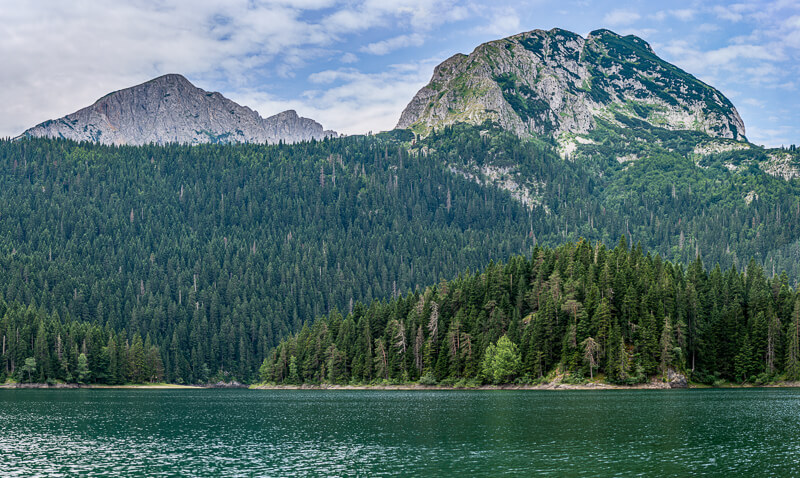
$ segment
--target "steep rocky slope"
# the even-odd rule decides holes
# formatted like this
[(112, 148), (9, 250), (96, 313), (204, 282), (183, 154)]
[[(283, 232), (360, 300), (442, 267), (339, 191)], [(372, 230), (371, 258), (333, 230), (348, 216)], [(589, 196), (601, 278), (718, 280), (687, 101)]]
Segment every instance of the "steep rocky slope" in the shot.
[(574, 134), (583, 134), (595, 128), (599, 119), (621, 125), (620, 118), (634, 118), (665, 129), (702, 131), (709, 136), (745, 140), (744, 124), (732, 103), (717, 90), (678, 68), (660, 59), (645, 41), (632, 35), (622, 36), (607, 30), (594, 31), (585, 37), (560, 29), (547, 31), (535, 30), (479, 45), (470, 55), (456, 54), (437, 67), (429, 84), (421, 89), (402, 113), (396, 128), (410, 128), (425, 135), (430, 129), (461, 122), (479, 125), (488, 119), (519, 135), (545, 134), (560, 138)]
[(293, 142), (335, 136), (335, 132), (323, 130), (322, 126), (312, 119), (300, 117), (292, 109), (264, 119), (253, 109), (238, 104), (215, 92), (208, 92), (196, 87), (181, 75), (168, 74), (139, 85), (108, 94), (90, 106), (59, 119), (47, 121), (25, 131), (22, 135), (38, 137), (55, 137), (112, 144), (185, 143), (189, 144), (246, 142), (261, 143)]

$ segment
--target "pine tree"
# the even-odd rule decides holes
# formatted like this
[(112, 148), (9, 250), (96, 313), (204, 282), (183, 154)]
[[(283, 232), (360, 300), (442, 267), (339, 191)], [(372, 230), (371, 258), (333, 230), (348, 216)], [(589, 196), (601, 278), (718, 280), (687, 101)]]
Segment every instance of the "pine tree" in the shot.
[(663, 378), (666, 379), (668, 374), (669, 369), (673, 366), (675, 343), (670, 317), (665, 315), (660, 342), (660, 367)]
[(86, 354), (82, 353), (78, 356), (77, 375), (78, 383), (84, 384), (89, 380), (90, 376), (90, 371), (88, 365), (88, 360)]

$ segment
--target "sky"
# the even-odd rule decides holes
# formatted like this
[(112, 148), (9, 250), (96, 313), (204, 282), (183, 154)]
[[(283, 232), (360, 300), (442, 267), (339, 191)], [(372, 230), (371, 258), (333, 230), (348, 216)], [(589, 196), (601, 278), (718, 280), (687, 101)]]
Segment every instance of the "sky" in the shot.
[(770, 147), (800, 143), (800, 0), (727, 2), (719, 1), (636, 1), (546, 0), (497, 1), (449, 0), (228, 0), (224, 2), (201, 0), (39, 0), (32, 2), (0, 0), (0, 99), (0, 137), (15, 136), (35, 124), (76, 111), (112, 91), (132, 86), (166, 73), (181, 73), (199, 88), (220, 93), (267, 116), (291, 109), (345, 135), (392, 130), (408, 101), (430, 79), (434, 66), (456, 53), (468, 53), (481, 43), (529, 30), (559, 27), (585, 36), (591, 31), (603, 27), (621, 34), (634, 34), (649, 42), (658, 55), (720, 90), (734, 103), (745, 123), (748, 140)]

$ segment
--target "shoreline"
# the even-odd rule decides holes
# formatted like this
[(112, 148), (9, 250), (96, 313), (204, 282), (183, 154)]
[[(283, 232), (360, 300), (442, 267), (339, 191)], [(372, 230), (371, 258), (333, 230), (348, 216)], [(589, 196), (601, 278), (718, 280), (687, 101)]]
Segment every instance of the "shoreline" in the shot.
[(61, 383), (54, 384), (38, 383), (17, 383), (9, 384), (0, 384), (0, 390), (5, 389), (76, 389), (134, 389), (151, 390), (168, 389), (173, 390), (214, 388), (200, 385), (187, 385), (162, 383), (158, 384), (127, 384), (119, 385), (87, 384)]
[(650, 382), (632, 385), (619, 385), (596, 382), (592, 382), (584, 384), (569, 384), (557, 382), (535, 385), (483, 385), (475, 387), (464, 387), (429, 385), (423, 385), (415, 383), (406, 384), (374, 385), (308, 384), (297, 385), (263, 384), (250, 385), (249, 389), (258, 390), (384, 390), (415, 391), (456, 390), (465, 391), (478, 390), (547, 390), (554, 391), (577, 390), (672, 390), (703, 389), (736, 389), (759, 388), (800, 388), (800, 382), (778, 382), (770, 384), (755, 385), (751, 384), (727, 384), (717, 387), (701, 384), (690, 384), (685, 387), (672, 387), (666, 382)]
[(189, 385), (162, 383), (154, 384), (128, 384), (118, 385), (61, 383), (57, 384), (35, 383), (8, 383), (0, 384), (0, 390), (31, 389), (71, 390), (112, 389), (143, 390), (191, 390), (216, 389), (281, 390), (341, 390), (345, 391), (360, 390), (393, 391), (472, 391), (505, 390), (593, 391), (600, 390), (676, 390), (699, 389), (737, 389), (760, 388), (800, 388), (800, 382), (778, 382), (760, 385), (750, 384), (733, 384), (729, 383), (719, 386), (691, 383), (685, 387), (671, 387), (669, 383), (654, 381), (635, 385), (619, 385), (600, 382), (593, 382), (582, 384), (571, 384), (555, 382), (533, 385), (518, 385), (514, 384), (498, 385), (482, 385), (474, 387), (464, 387), (433, 385), (423, 385), (418, 383), (396, 384), (365, 384), (353, 385), (331, 384), (304, 384), (300, 385), (278, 384), (261, 384), (230, 386), (222, 386), (218, 384), (204, 385)]

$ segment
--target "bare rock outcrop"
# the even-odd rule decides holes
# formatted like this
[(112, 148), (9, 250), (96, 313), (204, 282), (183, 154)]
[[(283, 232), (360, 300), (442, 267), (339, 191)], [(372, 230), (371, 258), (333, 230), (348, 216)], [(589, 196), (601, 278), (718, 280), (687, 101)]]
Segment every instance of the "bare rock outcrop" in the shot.
[(79, 141), (88, 141), (119, 145), (131, 145), (175, 143), (193, 144), (208, 143), (276, 143), (282, 140), (288, 143), (336, 136), (336, 132), (323, 130), (322, 126), (312, 119), (300, 117), (293, 109), (263, 119), (256, 111), (231, 101), (218, 92), (208, 92), (196, 87), (180, 74), (168, 74), (142, 84), (108, 94), (90, 106), (58, 119), (46, 121), (24, 132), (22, 136), (43, 137), (59, 137)]
[(547, 31), (535, 30), (479, 45), (470, 55), (456, 54), (435, 68), (431, 81), (416, 94), (401, 115), (397, 128), (409, 128), (424, 135), (432, 129), (460, 122), (479, 125), (488, 120), (521, 136), (543, 134), (559, 137), (564, 133), (583, 134), (595, 128), (599, 119), (617, 124), (640, 121), (671, 130), (697, 130), (718, 138), (745, 139), (745, 126), (733, 104), (717, 90), (677, 67), (661, 60), (644, 40), (632, 35), (622, 36), (607, 30), (594, 31), (585, 37), (560, 29)]

